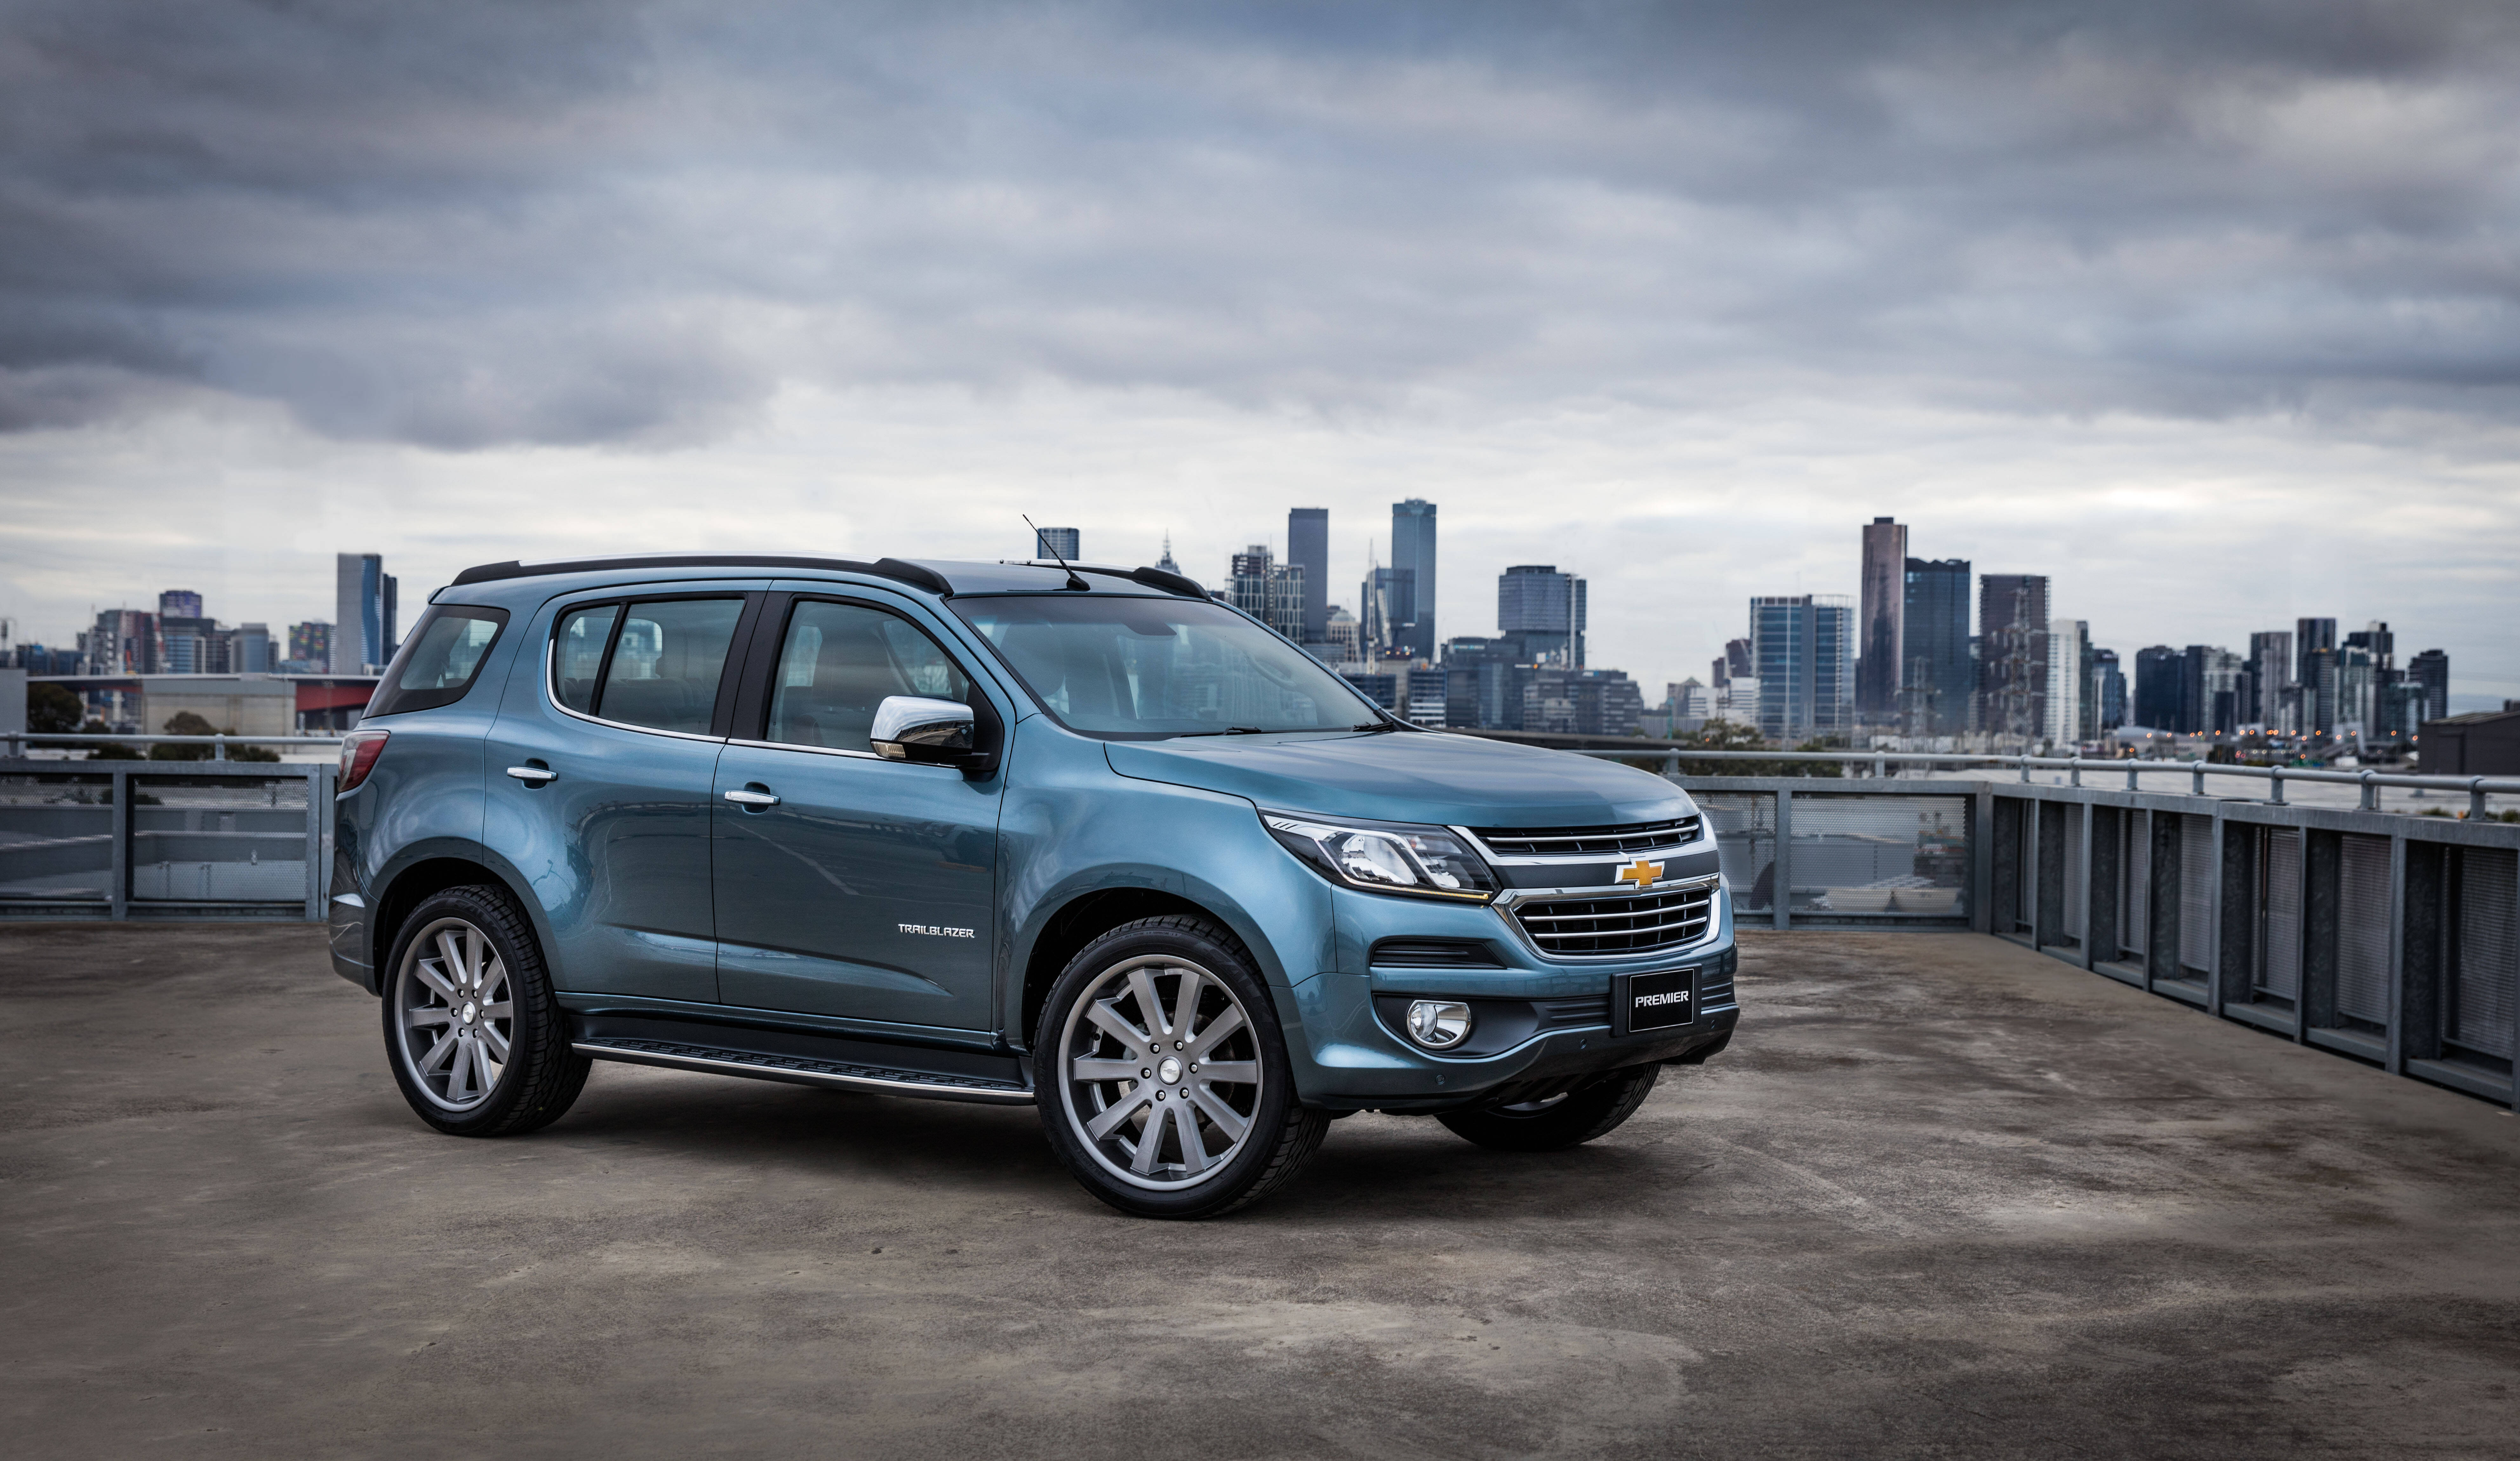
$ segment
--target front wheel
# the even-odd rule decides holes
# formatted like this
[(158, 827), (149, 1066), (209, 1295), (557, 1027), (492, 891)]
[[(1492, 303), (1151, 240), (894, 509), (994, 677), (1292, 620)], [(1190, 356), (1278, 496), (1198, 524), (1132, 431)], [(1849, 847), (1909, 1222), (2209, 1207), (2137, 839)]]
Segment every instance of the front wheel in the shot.
[(1661, 1065), (1649, 1063), (1615, 1071), (1590, 1085), (1537, 1100), (1441, 1114), (1438, 1119), (1455, 1133), (1477, 1144), (1494, 1149), (1528, 1152), (1561, 1150), (1594, 1140), (1620, 1126), (1640, 1107), (1655, 1084)]
[(397, 935), (382, 998), (385, 1045), (396, 1082), (417, 1115), (441, 1131), (462, 1135), (508, 1135), (536, 1129), (565, 1113), (584, 1085), (592, 1062), (570, 1048), (566, 1025), (525, 915), (502, 889), (467, 885), (432, 894), (412, 910)]
[(1047, 999), (1035, 1040), (1035, 1086), (1047, 1135), (1055, 1151), (1083, 1185), (1107, 1205), (1136, 1216), (1189, 1219), (1218, 1216), (1261, 1197), (1292, 1177), (1318, 1148), (1329, 1119), (1297, 1103), (1282, 1038), (1260, 977), (1229, 934), (1202, 919), (1171, 916), (1139, 920), (1102, 935), (1070, 961)]

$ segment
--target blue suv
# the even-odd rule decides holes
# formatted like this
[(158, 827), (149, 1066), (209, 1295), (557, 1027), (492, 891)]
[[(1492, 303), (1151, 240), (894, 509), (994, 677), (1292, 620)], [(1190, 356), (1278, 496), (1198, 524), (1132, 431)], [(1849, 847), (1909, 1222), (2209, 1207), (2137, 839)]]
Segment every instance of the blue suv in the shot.
[(435, 595), (342, 750), (329, 908), (335, 968), (381, 999), (387, 1061), (415, 1112), (446, 1133), (513, 1135), (560, 1118), (601, 1059), (914, 1097), (1037, 1106), (1056, 1153), (1093, 1194), (1128, 1214), (1195, 1218), (1240, 1207), (1292, 1176), (1337, 1117), (1360, 1110), (1431, 1116), (1474, 1143), (1530, 1152), (1598, 1138), (1638, 1109), (1664, 1064), (1699, 1062), (1724, 1047), (1735, 1021), (1732, 918), (1710, 828), (1685, 792), (1651, 774), (1552, 751), (1420, 730), (1393, 718), (1285, 639), (1173, 572), (1051, 563), (860, 562), (813, 556), (670, 555), (472, 567)]

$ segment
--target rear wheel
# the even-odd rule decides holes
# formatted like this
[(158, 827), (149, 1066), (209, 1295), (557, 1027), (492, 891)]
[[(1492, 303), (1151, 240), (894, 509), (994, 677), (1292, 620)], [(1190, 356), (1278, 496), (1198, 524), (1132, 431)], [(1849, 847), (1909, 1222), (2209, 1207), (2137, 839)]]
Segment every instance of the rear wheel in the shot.
[(1216, 1217), (1259, 1198), (1292, 1177), (1318, 1147), (1329, 1119), (1297, 1104), (1281, 1031), (1258, 974), (1230, 935), (1206, 920), (1171, 915), (1130, 923), (1102, 936), (1073, 958), (1048, 997), (1035, 1040), (1035, 1085), (1047, 1135), (1058, 1155), (1088, 1190), (1113, 1208), (1138, 1216), (1188, 1218)]
[(567, 1029), (525, 917), (503, 889), (460, 886), (432, 895), (415, 908), (397, 935), (382, 1001), (385, 1044), (396, 1082), (417, 1115), (441, 1131), (465, 1135), (513, 1135), (540, 1128), (565, 1113), (582, 1088), (592, 1063), (569, 1047)]
[(1641, 1106), (1656, 1082), (1661, 1065), (1649, 1063), (1612, 1072), (1592, 1084), (1540, 1099), (1440, 1114), (1438, 1119), (1454, 1132), (1473, 1142), (1494, 1149), (1530, 1152), (1566, 1149), (1596, 1139), (1620, 1126)]

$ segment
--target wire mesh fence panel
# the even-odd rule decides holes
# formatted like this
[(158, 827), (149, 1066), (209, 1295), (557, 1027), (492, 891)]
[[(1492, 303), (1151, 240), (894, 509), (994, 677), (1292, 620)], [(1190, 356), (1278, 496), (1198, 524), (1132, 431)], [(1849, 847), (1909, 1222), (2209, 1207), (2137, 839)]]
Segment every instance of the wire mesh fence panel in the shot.
[(138, 902), (302, 903), (307, 895), (307, 781), (302, 775), (260, 778), (134, 776), (130, 898)]
[(2338, 912), (2337, 1007), (2343, 1015), (2384, 1027), (2388, 1019), (2388, 972), (2390, 874), (2390, 839), (2378, 836), (2346, 833), (2342, 837)]
[(1716, 835), (1721, 869), (1731, 890), (1736, 913), (1772, 912), (1776, 836), (1776, 796), (1768, 793), (1696, 792), (1692, 795)]
[(2121, 854), (2119, 863), (2121, 871), (2119, 947), (2127, 955), (2140, 960), (2147, 948), (2149, 874), (2149, 823), (2146, 816), (2131, 810), (2120, 817)]
[(2520, 981), (2520, 851), (2470, 847), (2461, 849), (2455, 966), (2445, 1035), (2449, 1040), (2469, 1050), (2507, 1059), (2513, 1058), (2515, 983)]
[(1797, 793), (1794, 800), (1790, 860), (1795, 911), (1822, 914), (1944, 917), (1966, 916), (1970, 801), (1966, 797)]
[(73, 774), (31, 774), (0, 776), (0, 900), (59, 902), (107, 902), (111, 899), (113, 819), (111, 776)]
[(2180, 960), (2184, 967), (2200, 971), (2212, 969), (2214, 941), (2212, 890), (2214, 881), (2212, 818), (2180, 813), (2181, 859), (2180, 871)]
[(2255, 986), (2262, 994), (2286, 999), (2299, 998), (2302, 867), (2301, 835), (2297, 830), (2277, 828), (2265, 831), (2261, 896), (2260, 965)]

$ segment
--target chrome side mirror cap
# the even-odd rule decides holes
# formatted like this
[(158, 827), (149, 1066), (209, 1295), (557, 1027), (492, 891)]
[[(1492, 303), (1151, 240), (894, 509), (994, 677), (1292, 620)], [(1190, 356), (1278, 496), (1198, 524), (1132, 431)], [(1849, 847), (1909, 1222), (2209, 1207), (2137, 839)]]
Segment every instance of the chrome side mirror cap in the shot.
[(974, 714), (969, 706), (959, 702), (917, 696), (888, 696), (879, 703), (871, 726), (870, 741), (874, 750), (884, 759), (959, 765), (975, 749)]

